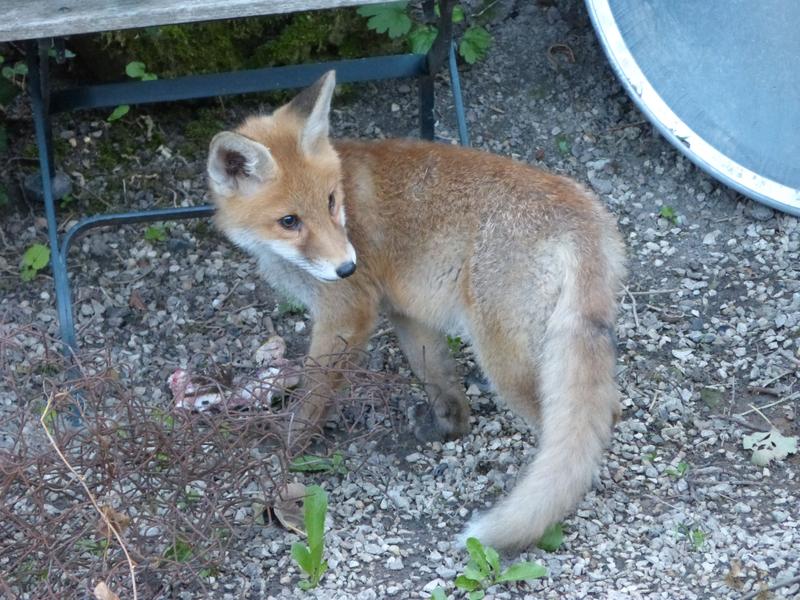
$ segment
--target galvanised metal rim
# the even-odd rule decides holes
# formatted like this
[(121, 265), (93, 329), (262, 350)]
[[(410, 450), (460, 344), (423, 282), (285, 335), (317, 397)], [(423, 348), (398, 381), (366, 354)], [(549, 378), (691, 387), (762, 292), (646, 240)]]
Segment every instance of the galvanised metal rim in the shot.
[(714, 177), (745, 195), (770, 207), (800, 217), (800, 191), (754, 172), (719, 151), (701, 137), (674, 113), (650, 83), (640, 68), (622, 36), (607, 0), (585, 0), (594, 27), (610, 63), (617, 76), (636, 105), (669, 142), (699, 167)]

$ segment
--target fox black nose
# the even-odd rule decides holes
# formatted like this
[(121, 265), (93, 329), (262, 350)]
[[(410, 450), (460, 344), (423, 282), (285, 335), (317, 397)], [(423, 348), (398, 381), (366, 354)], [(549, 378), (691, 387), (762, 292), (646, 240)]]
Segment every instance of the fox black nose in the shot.
[(352, 261), (349, 261), (339, 266), (336, 270), (336, 274), (341, 278), (347, 278), (355, 272), (356, 268), (356, 264)]

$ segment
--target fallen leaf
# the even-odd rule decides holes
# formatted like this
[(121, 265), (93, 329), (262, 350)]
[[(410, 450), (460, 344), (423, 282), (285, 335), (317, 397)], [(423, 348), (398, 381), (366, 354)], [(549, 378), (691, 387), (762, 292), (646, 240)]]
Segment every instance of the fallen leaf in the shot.
[(273, 511), (277, 519), (285, 528), (305, 537), (306, 535), (304, 528), (304, 515), (303, 502), (306, 495), (306, 486), (301, 483), (295, 482), (287, 485), (284, 489), (279, 492), (278, 497), (273, 507)]
[(134, 289), (131, 293), (129, 297), (129, 306), (134, 309), (143, 312), (147, 310), (147, 307), (138, 290)]
[(94, 589), (94, 595), (97, 600), (120, 600), (118, 595), (112, 592), (108, 587), (105, 582), (99, 582)]
[(254, 358), (257, 364), (262, 365), (269, 366), (273, 364), (278, 360), (283, 358), (286, 352), (286, 342), (281, 336), (273, 335), (262, 345), (256, 350)]
[(757, 432), (750, 435), (743, 436), (742, 440), (744, 449), (753, 451), (751, 462), (759, 466), (765, 466), (774, 459), (780, 460), (789, 455), (797, 452), (798, 444), (798, 438), (795, 436), (788, 437), (783, 435), (778, 431), (774, 429), (768, 432)]
[(98, 531), (102, 536), (109, 537), (114, 534), (110, 530), (106, 521), (106, 518), (111, 525), (118, 533), (121, 534), (129, 527), (131, 518), (123, 513), (118, 512), (112, 507), (105, 505), (101, 505), (100, 510), (105, 518), (100, 520), (98, 524)]

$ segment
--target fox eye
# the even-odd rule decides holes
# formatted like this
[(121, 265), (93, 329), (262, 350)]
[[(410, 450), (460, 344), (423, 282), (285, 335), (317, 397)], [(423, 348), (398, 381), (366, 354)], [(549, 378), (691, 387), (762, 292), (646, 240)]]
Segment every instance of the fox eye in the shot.
[(329, 212), (333, 213), (335, 206), (336, 202), (334, 193), (329, 194), (328, 204)]
[(281, 226), (288, 230), (295, 230), (299, 228), (300, 223), (300, 219), (295, 215), (287, 215), (278, 220)]

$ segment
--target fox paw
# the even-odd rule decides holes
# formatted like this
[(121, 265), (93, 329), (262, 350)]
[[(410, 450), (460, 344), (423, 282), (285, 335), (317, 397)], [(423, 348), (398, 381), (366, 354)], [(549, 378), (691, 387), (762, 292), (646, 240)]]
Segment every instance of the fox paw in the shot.
[(420, 441), (425, 442), (454, 440), (469, 432), (469, 411), (466, 399), (457, 397), (438, 397), (436, 409), (428, 403), (419, 404), (413, 407), (411, 416), (413, 423), (414, 436)]

